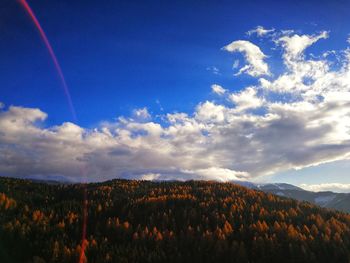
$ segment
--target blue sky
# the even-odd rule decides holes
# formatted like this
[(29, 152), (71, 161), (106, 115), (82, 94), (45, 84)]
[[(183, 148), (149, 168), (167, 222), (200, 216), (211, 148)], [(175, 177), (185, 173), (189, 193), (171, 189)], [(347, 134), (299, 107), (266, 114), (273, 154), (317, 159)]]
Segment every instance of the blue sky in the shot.
[[(309, 47), (306, 59), (311, 53), (319, 55), (328, 50), (346, 50), (349, 31), (348, 12), (350, 5), (347, 1), (146, 1), (58, 1), (32, 0), (28, 2), (36, 14), (52, 45), (66, 78), (77, 114), (76, 125), (89, 129), (99, 126), (101, 122), (113, 122), (120, 116), (132, 116), (136, 109), (146, 108), (157, 122), (165, 125), (162, 117), (168, 113), (181, 112), (193, 115), (197, 106), (207, 100), (227, 105), (227, 100), (212, 93), (211, 84), (218, 84), (232, 93), (237, 92), (257, 83), (257, 79), (247, 74), (233, 75), (239, 70), (231, 68), (235, 60), (239, 61), (238, 68), (245, 63), (241, 52), (227, 53), (221, 48), (236, 40), (247, 40), (259, 46), (265, 55), (270, 71), (276, 76), (286, 71), (281, 57), (284, 49), (273, 45), (273, 40), (261, 39), (255, 35), (249, 36), (245, 33), (260, 25), (268, 29), (284, 30), (291, 29), (297, 34), (316, 34), (325, 30), (331, 34), (329, 38)], [(5, 0), (0, 3), (0, 69), (1, 101), (6, 107), (13, 105), (28, 108), (37, 108), (48, 114), (48, 118), (40, 125), (46, 127), (58, 126), (73, 119), (52, 61), (33, 24), (21, 6), (15, 1)], [(296, 184), (333, 182), (334, 174), (338, 174), (336, 183), (350, 183), (347, 165), (332, 165), (332, 169), (307, 168), (294, 172), (278, 171), (278, 175), (266, 180), (291, 182)], [(158, 174), (148, 167), (149, 174)], [(213, 68), (219, 69), (219, 74), (214, 74)]]
[[(78, 123), (85, 126), (93, 125), (103, 119), (111, 119), (120, 115), (129, 114), (134, 108), (147, 106), (152, 112), (160, 112), (156, 100), (160, 102), (165, 111), (182, 111), (191, 112), (196, 104), (209, 96), (211, 83), (218, 83), (233, 90), (241, 88), (252, 79), (242, 76), (238, 78), (232, 77), (232, 58), (219, 49), (235, 39), (244, 38), (247, 31), (259, 25), (269, 28), (292, 29), (300, 30), (304, 33), (312, 33), (319, 30), (331, 30), (332, 38), (327, 44), (329, 48), (343, 48), (348, 31), (347, 6), (346, 1), (260, 1), (177, 1), (173, 2), (155, 1), (85, 1), (29, 1), (50, 40), (60, 62), (69, 86), (78, 116)], [(33, 25), (18, 3), (12, 1), (2, 1), (1, 6), (2, 11), (0, 29), (2, 39), (0, 43), (1, 95), (3, 103), (39, 108), (50, 114), (48, 121), (56, 124), (70, 119), (71, 115), (65, 104), (65, 98), (50, 58)], [(215, 66), (221, 70), (222, 75), (212, 75), (205, 68)], [(317, 47), (321, 48), (324, 43), (320, 43)]]

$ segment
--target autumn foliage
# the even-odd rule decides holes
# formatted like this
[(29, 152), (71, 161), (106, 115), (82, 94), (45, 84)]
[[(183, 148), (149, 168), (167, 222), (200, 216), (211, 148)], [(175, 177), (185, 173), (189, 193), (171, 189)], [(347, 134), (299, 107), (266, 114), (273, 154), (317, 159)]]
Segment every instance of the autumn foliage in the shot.
[(229, 183), (203, 182), (194, 181), (186, 182), (155, 182), (116, 180), (103, 183), (87, 185), (88, 199), (88, 220), (86, 240), (81, 241), (83, 199), (83, 185), (52, 185), (15, 179), (0, 178), (0, 262), (77, 262), (84, 244), (86, 248), (84, 262), (261, 262), (329, 262), (350, 263), (350, 215), (344, 213), (323, 209), (308, 203), (280, 197), (249, 189)]

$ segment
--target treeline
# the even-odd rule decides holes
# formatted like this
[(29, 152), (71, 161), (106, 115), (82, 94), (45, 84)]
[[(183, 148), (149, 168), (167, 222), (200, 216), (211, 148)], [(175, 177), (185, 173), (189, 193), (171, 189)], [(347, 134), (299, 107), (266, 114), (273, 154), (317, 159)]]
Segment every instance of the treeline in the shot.
[[(30, 262), (34, 263), (55, 262), (78, 262), (81, 256), (83, 262), (233, 262), (241, 263), (264, 262), (317, 262), (350, 263), (350, 214), (323, 209), (308, 203), (280, 197), (228, 183), (192, 181), (188, 182), (156, 182), (115, 180), (104, 183), (86, 185), (88, 208), (87, 231), (86, 240), (82, 241), (84, 185), (55, 185), (8, 178), (0, 178), (0, 262)], [(87, 248), (82, 256), (82, 247)]]

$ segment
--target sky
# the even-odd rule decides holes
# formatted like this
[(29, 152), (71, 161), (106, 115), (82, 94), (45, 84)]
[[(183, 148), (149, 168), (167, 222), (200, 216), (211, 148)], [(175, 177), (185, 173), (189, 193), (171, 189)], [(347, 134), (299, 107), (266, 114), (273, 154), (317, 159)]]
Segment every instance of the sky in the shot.
[(350, 191), (350, 125), (350, 36), (349, 18), (350, 4), (346, 1), (98, 1), (28, 0), (50, 42), (60, 64), (70, 92), (77, 118), (73, 116), (51, 57), (32, 21), (18, 1), (5, 0), (0, 2), (0, 175), (49, 179), (101, 181), (115, 178), (160, 179), (246, 180), (260, 182), (287, 182), (312, 190)]

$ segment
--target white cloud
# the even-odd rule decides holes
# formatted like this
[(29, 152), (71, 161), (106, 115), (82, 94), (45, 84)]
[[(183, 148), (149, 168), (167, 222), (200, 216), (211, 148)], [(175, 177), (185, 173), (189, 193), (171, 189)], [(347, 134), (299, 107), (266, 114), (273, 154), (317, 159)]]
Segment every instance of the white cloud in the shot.
[(350, 184), (336, 183), (324, 183), (322, 184), (301, 184), (300, 187), (306, 190), (312, 191), (315, 192), (328, 191), (339, 192), (343, 192), (347, 193), (350, 192)]
[(299, 35), (295, 34), (291, 36), (287, 35), (285, 35), (281, 37), (276, 42), (281, 44), (285, 50), (285, 58), (288, 60), (293, 60), (301, 58), (302, 55), (305, 49), (321, 39), (327, 39), (329, 35), (327, 31), (324, 31), (317, 35)]
[(229, 97), (232, 102), (236, 104), (236, 109), (239, 110), (254, 109), (262, 106), (263, 104), (263, 99), (258, 97), (257, 94), (257, 90), (252, 87), (247, 87), (247, 88), (239, 93), (234, 93), (229, 96)]
[(137, 109), (136, 108), (133, 112), (134, 119), (135, 118), (139, 120), (146, 120), (150, 119), (151, 115), (149, 113), (147, 108), (145, 107), (146, 108)]
[[(326, 35), (322, 34), (306, 38), (301, 37), (305, 43), (292, 48), (285, 44), (285, 52), (291, 59), (292, 65), (287, 65), (284, 72), (268, 79), (258, 77), (256, 86), (250, 85), (233, 94), (225, 90), (224, 94), (230, 102), (215, 103), (211, 101), (200, 102), (192, 113), (177, 112), (162, 114), (162, 122), (156, 122), (146, 108), (135, 110), (131, 117), (120, 117), (114, 122), (104, 122), (93, 128), (85, 128), (69, 122), (54, 126), (46, 126), (47, 114), (39, 109), (10, 106), (0, 109), (0, 176), (34, 176), (38, 177), (62, 176), (76, 181), (80, 179), (83, 172), (91, 182), (119, 177), (166, 180), (175, 179), (216, 179), (224, 181), (234, 179), (251, 179), (258, 176), (271, 174), (291, 169), (299, 169), (324, 163), (350, 158), (350, 51), (339, 51), (342, 67), (336, 68), (327, 66), (329, 62), (325, 56), (322, 60), (308, 59), (307, 55), (303, 55), (307, 46), (316, 39)], [(251, 49), (250, 44), (233, 42), (227, 49), (245, 52), (250, 70), (267, 71), (268, 67), (260, 68), (264, 57), (258, 47)], [(217, 87), (212, 90), (222, 95), (222, 90)], [(260, 54), (257, 59), (252, 53)], [(285, 38), (285, 43), (290, 41)]]
[(262, 75), (270, 75), (268, 65), (264, 61), (266, 55), (261, 51), (259, 47), (255, 45), (248, 41), (242, 40), (238, 40), (231, 43), (223, 47), (223, 49), (231, 53), (236, 52), (241, 52), (243, 53), (248, 64), (241, 68), (237, 74), (247, 73), (248, 74), (255, 77)]
[(212, 92), (218, 95), (222, 95), (225, 94), (226, 90), (227, 89), (225, 89), (221, 86), (217, 84), (212, 84), (214, 85), (211, 85)]
[(195, 115), (197, 120), (201, 122), (223, 122), (225, 119), (226, 108), (224, 106), (215, 104), (212, 102), (207, 101), (203, 103), (198, 105), (197, 108)]
[(141, 180), (145, 180), (150, 181), (156, 180), (161, 177), (161, 174), (157, 173), (149, 173), (141, 175)]
[(275, 29), (274, 28), (270, 29), (265, 29), (265, 28), (261, 26), (257, 26), (256, 28), (248, 31), (247, 34), (248, 35), (250, 36), (254, 34), (257, 34), (257, 36), (261, 37), (266, 35), (275, 31)]
[(202, 177), (202, 179), (209, 180), (217, 180), (225, 182), (225, 181), (240, 180), (244, 180), (248, 178), (249, 176), (250, 175), (246, 172), (235, 171), (230, 169), (217, 167), (209, 167), (204, 169), (190, 170), (182, 171), (185, 173), (194, 175)]
[(350, 36), (349, 34), (347, 41), (350, 45)]
[(232, 69), (235, 69), (239, 67), (239, 60), (235, 60), (232, 66)]
[(331, 82), (336, 82), (337, 75), (342, 72), (341, 70), (333, 72), (329, 70), (330, 64), (326, 56), (319, 60), (311, 59), (306, 59), (304, 53), (306, 48), (317, 42), (319, 40), (328, 38), (328, 31), (324, 31), (317, 35), (290, 35), (294, 32), (281, 33), (284, 35), (278, 38), (275, 43), (282, 46), (284, 50), (283, 59), (284, 63), (286, 66), (286, 71), (276, 78), (271, 82), (265, 79), (259, 79), (264, 88), (272, 91), (284, 93), (292, 93), (297, 96), (302, 96), (306, 99), (313, 100), (320, 94), (324, 92), (328, 89), (335, 89), (328, 84)]

